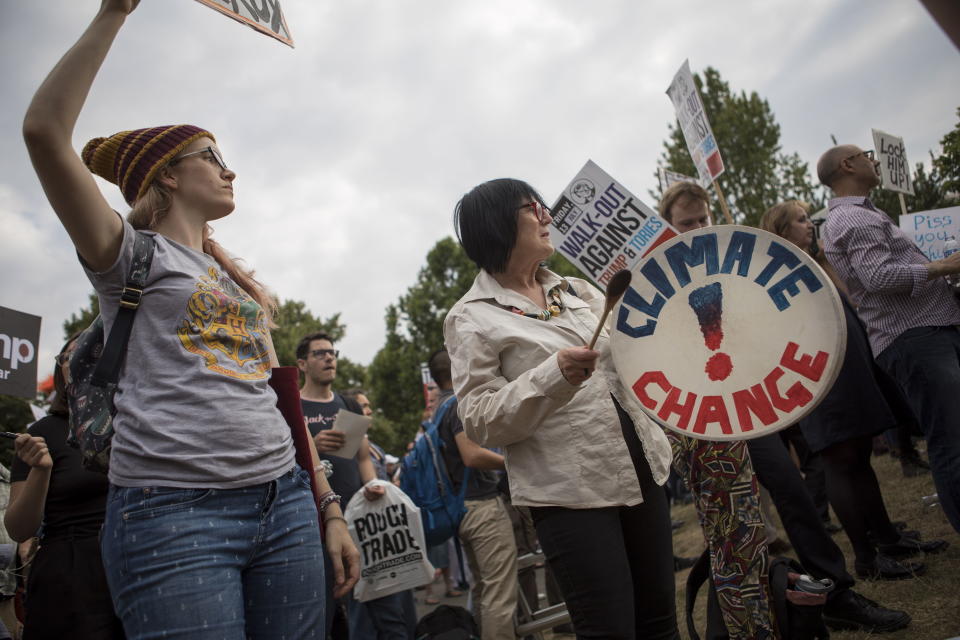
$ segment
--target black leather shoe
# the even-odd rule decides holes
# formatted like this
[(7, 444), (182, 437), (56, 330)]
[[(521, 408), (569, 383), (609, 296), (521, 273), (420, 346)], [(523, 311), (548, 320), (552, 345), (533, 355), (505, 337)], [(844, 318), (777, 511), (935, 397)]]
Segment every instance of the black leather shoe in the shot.
[(832, 597), (824, 607), (823, 616), (824, 622), (833, 630), (862, 630), (868, 633), (879, 633), (896, 631), (907, 627), (911, 621), (911, 616), (905, 612), (886, 608), (852, 590), (848, 589)]
[(920, 562), (900, 562), (879, 552), (873, 563), (865, 566), (855, 562), (855, 571), (858, 577), (863, 579), (882, 580), (900, 580), (913, 578), (925, 572), (925, 565)]
[(920, 540), (918, 536), (912, 536), (902, 533), (900, 538), (897, 542), (888, 544), (877, 544), (878, 552), (887, 556), (896, 558), (913, 556), (921, 553), (934, 554), (942, 552), (949, 546), (949, 542), (940, 539), (925, 541)]

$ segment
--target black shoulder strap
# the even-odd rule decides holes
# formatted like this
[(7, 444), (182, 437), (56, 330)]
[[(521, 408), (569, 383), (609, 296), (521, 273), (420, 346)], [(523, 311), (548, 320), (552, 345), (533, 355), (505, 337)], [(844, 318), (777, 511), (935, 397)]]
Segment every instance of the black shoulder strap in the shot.
[(139, 306), (146, 280), (151, 267), (155, 247), (154, 238), (138, 231), (134, 240), (133, 255), (124, 289), (121, 294), (118, 312), (109, 335), (105, 341), (102, 353), (98, 361), (91, 380), (92, 385), (104, 387), (109, 383), (117, 383), (120, 367), (123, 360), (137, 310)]

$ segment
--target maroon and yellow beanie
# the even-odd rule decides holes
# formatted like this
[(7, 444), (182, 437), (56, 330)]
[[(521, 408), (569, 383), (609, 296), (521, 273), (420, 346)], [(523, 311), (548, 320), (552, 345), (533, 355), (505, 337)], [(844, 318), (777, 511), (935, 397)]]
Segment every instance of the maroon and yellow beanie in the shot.
[(95, 174), (117, 185), (120, 189), (127, 203), (131, 205), (144, 194), (158, 171), (198, 138), (205, 137), (215, 140), (213, 134), (199, 127), (191, 125), (170, 125), (120, 132), (106, 138), (95, 138), (85, 145), (81, 154), (84, 164)]

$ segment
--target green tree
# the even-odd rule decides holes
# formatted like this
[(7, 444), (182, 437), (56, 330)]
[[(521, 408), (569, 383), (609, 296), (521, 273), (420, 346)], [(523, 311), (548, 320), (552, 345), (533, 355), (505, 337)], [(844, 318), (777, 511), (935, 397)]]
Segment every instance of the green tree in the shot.
[[(302, 337), (310, 333), (323, 332), (329, 335), (335, 344), (339, 342), (346, 336), (346, 326), (340, 321), (340, 313), (336, 313), (325, 319), (313, 314), (302, 300), (285, 300), (279, 306), (274, 322), (278, 325), (271, 333), (277, 355), (281, 366), (296, 366), (296, 347)], [(337, 362), (337, 377), (333, 386), (337, 391), (356, 387), (364, 388), (366, 384), (366, 370), (364, 366), (352, 361), (347, 356), (341, 356)]]
[(934, 169), (941, 178), (943, 187), (945, 191), (952, 194), (954, 199), (960, 198), (960, 108), (957, 109), (958, 121), (953, 130), (949, 132), (941, 139), (942, 153), (933, 162)]
[[(825, 200), (822, 189), (815, 188), (810, 178), (808, 165), (796, 153), (784, 154), (780, 142), (780, 128), (767, 101), (754, 92), (734, 93), (715, 68), (707, 67), (702, 76), (694, 73), (694, 80), (700, 92), (708, 118), (724, 161), (725, 171), (718, 179), (735, 222), (739, 224), (756, 225), (764, 211), (777, 202), (793, 198), (809, 202), (819, 209)], [(658, 162), (658, 167), (696, 177), (697, 171), (689, 154), (679, 123), (675, 121), (669, 128), (669, 138), (664, 143), (664, 150)], [(713, 211), (717, 220), (722, 221), (721, 209), (714, 193)], [(659, 188), (650, 194), (658, 200), (663, 193)]]
[(398, 440), (405, 442), (413, 439), (422, 417), (423, 399), (420, 363), (425, 362), (431, 353), (443, 346), (442, 322), (450, 308), (470, 287), (477, 273), (477, 268), (454, 239), (447, 237), (437, 242), (427, 255), (425, 265), (420, 271), (416, 281), (396, 303), (387, 307), (385, 319), (387, 327), (386, 342), (374, 358), (368, 369), (372, 403), (395, 428)]
[(90, 292), (88, 300), (88, 307), (82, 308), (76, 313), (71, 315), (63, 324), (64, 332), (64, 341), (77, 333), (88, 327), (99, 313), (99, 301), (95, 292)]
[(334, 343), (338, 342), (344, 337), (346, 329), (340, 320), (340, 313), (335, 313), (326, 320), (314, 315), (301, 300), (285, 300), (279, 305), (274, 321), (277, 326), (271, 333), (276, 353), (281, 366), (296, 366), (296, 347), (300, 339), (307, 334), (317, 332), (324, 332), (331, 336)]

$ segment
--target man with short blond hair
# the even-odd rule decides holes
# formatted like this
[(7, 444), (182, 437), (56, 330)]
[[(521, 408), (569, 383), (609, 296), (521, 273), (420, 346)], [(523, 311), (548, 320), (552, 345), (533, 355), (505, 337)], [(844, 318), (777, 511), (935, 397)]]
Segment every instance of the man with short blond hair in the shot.
[(674, 183), (664, 192), (659, 204), (659, 214), (681, 233), (712, 225), (709, 193), (697, 183), (686, 181)]

